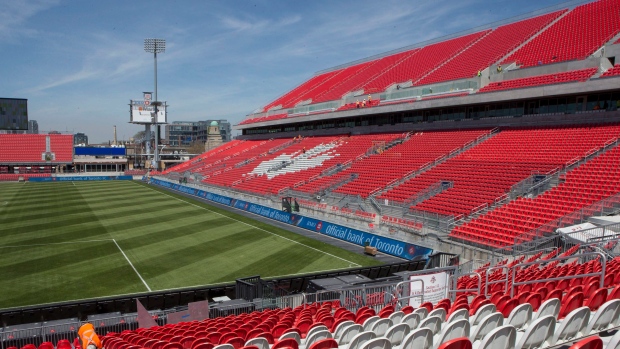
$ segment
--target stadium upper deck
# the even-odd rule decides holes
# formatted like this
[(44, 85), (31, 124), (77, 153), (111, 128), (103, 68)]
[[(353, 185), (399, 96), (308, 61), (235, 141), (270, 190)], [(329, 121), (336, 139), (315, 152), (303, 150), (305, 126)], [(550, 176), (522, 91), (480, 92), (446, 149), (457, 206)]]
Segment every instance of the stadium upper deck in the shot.
[[(398, 110), (417, 110), (437, 106), (466, 106), (481, 102), (507, 100), (506, 95), (489, 95), (476, 97), (479, 93), (531, 88), (510, 97), (517, 99), (541, 97), (542, 92), (531, 87), (553, 86), (545, 90), (544, 96), (565, 95), (578, 91), (582, 92), (608, 90), (616, 87), (606, 78), (617, 76), (614, 69), (615, 58), (620, 49), (617, 43), (620, 30), (620, 0), (600, 0), (576, 6), (556, 9), (544, 14), (448, 38), (421, 44), (414, 48), (319, 73), (302, 84), (261, 108), (259, 112), (251, 114), (237, 126), (245, 135), (335, 127), (328, 124), (317, 126), (313, 121), (347, 118), (388, 112), (395, 109), (386, 106), (400, 105)], [(372, 100), (373, 111), (357, 110), (356, 101), (362, 104), (369, 94)], [(471, 116), (467, 110), (446, 117), (450, 119), (458, 119)], [(446, 99), (439, 103), (418, 103), (438, 98)], [(291, 125), (282, 129), (268, 128), (276, 125)], [(521, 114), (529, 114), (526, 109)]]

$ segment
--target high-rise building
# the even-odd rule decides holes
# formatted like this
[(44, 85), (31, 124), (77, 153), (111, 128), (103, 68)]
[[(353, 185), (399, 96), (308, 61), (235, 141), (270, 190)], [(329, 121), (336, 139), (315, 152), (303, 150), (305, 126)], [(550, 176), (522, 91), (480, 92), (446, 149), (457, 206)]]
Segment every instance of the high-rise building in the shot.
[(223, 142), (229, 142), (232, 138), (231, 124), (226, 120), (222, 119), (223, 120), (190, 121), (175, 121), (165, 126), (167, 140), (169, 145), (175, 147), (188, 147), (195, 141), (206, 142), (209, 129), (209, 127), (213, 121), (219, 126), (219, 131)]
[(83, 133), (78, 133), (74, 134), (74, 145), (82, 144), (87, 145), (88, 145), (88, 136)]
[(28, 128), (27, 133), (30, 134), (38, 134), (39, 132), (38, 122), (35, 120), (29, 120), (28, 123)]

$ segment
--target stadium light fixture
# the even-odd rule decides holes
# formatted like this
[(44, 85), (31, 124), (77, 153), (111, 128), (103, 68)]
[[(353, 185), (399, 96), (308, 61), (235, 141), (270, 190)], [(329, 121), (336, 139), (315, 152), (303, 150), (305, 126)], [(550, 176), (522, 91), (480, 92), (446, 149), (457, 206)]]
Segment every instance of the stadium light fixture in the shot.
[(149, 53), (153, 53), (154, 57), (154, 100), (153, 104), (155, 108), (154, 116), (155, 132), (155, 142), (154, 159), (156, 170), (159, 170), (159, 152), (158, 148), (159, 138), (159, 126), (157, 118), (158, 111), (158, 107), (161, 103), (158, 101), (157, 82), (157, 53), (165, 53), (165, 39), (149, 38), (144, 40), (144, 48), (145, 52)]

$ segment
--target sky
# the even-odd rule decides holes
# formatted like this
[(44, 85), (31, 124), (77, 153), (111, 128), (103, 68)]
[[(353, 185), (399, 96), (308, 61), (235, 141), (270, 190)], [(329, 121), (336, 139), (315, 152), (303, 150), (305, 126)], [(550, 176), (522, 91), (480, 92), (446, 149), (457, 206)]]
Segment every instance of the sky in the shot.
[(38, 121), (40, 131), (85, 132), (91, 143), (106, 142), (113, 138), (113, 125), (117, 126), (119, 140), (127, 140), (144, 127), (129, 124), (129, 99), (142, 99), (142, 91), (154, 91), (154, 55), (144, 52), (144, 38), (166, 39), (166, 52), (158, 55), (158, 99), (169, 103), (168, 121), (194, 121), (212, 119), (227, 119), (234, 124), (322, 70), (346, 63), (562, 3), (556, 0), (372, 0), (313, 0), (305, 1), (279, 0), (191, 0), (147, 1), (105, 0), (0, 0), (0, 98), (28, 98), (29, 119)]

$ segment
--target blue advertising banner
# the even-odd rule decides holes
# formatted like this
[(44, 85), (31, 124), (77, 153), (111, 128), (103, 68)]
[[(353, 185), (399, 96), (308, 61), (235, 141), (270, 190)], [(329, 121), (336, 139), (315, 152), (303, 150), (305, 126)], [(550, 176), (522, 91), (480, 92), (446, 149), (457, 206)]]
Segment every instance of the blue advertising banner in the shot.
[(420, 246), (362, 231), (336, 224), (282, 211), (268, 207), (200, 190), (195, 189), (172, 183), (151, 178), (150, 183), (206, 199), (210, 201), (232, 207), (278, 221), (299, 227), (308, 230), (352, 243), (363, 247), (367, 243), (372, 247), (376, 247), (379, 252), (392, 255), (409, 260), (427, 259), (433, 251), (432, 249)]
[(67, 177), (57, 177), (29, 178), (28, 181), (35, 182), (53, 182), (74, 181), (92, 181), (115, 180), (133, 180), (133, 176), (69, 176)]
[(108, 147), (104, 148), (90, 147), (74, 147), (74, 151), (75, 155), (98, 156), (126, 156), (126, 148), (114, 148)]

